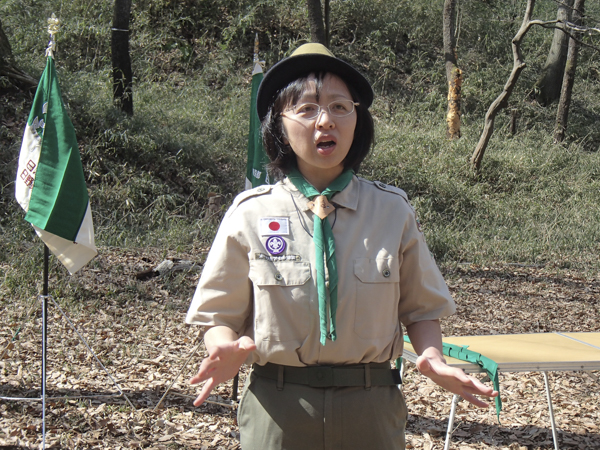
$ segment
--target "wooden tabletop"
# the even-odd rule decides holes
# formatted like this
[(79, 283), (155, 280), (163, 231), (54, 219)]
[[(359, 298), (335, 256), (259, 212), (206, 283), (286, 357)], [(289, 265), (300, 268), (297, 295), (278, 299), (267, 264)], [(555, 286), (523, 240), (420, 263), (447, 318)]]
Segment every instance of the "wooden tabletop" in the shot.
[[(578, 333), (546, 333), (499, 335), (465, 336), (449, 337), (443, 339), (444, 343), (462, 346), (467, 346), (468, 350), (479, 353), (496, 362), (500, 371), (513, 372), (536, 371), (559, 371), (600, 370), (600, 332), (580, 332)], [(461, 368), (470, 373), (482, 371), (477, 365), (450, 357), (446, 357), (448, 364), (452, 366)], [(417, 356), (411, 344), (405, 343), (403, 358), (415, 363)]]

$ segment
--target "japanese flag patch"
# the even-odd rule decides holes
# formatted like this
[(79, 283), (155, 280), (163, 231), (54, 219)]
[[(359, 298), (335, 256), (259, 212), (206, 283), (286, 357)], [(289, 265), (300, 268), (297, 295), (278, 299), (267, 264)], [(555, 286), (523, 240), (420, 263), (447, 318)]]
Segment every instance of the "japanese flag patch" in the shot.
[(259, 228), (261, 236), (284, 235), (289, 235), (289, 217), (264, 217), (259, 219)]

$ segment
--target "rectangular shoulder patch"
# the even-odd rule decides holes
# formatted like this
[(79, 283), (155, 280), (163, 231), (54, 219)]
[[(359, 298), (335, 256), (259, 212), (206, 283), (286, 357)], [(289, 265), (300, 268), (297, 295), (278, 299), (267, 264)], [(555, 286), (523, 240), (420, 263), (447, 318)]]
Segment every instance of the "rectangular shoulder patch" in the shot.
[(261, 236), (269, 236), (274, 235), (285, 236), (289, 235), (289, 217), (264, 217), (259, 219), (259, 230)]

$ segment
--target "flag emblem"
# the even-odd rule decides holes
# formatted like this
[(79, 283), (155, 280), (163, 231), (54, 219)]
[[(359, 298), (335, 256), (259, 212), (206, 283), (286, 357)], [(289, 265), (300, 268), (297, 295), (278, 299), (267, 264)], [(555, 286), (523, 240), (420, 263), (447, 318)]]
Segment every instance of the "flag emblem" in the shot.
[(259, 227), (261, 236), (278, 235), (289, 235), (289, 217), (264, 217), (260, 219)]

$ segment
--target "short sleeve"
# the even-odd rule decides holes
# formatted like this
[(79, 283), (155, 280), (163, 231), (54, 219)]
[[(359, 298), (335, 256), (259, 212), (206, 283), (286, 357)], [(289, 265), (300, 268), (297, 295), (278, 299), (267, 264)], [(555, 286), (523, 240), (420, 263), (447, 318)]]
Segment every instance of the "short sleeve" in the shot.
[(236, 214), (229, 210), (220, 226), (205, 263), (201, 276), (186, 317), (186, 323), (209, 326), (224, 325), (241, 334), (252, 309), (252, 289), (251, 282), (248, 276), (249, 272), (248, 246), (240, 229)]
[(426, 244), (423, 234), (420, 230), (411, 207), (412, 218), (406, 222), (399, 258), (401, 262), (400, 267), (400, 288), (401, 296), (399, 306), (399, 319), (406, 326), (418, 321), (439, 319), (454, 314), (456, 306), (440, 271)]

